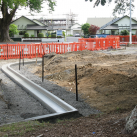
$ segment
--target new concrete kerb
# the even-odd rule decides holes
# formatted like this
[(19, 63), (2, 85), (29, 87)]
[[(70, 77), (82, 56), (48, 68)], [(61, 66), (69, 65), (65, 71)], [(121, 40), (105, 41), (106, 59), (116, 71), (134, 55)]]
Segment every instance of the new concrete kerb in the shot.
[[(4, 65), (2, 67), (2, 71), (7, 75), (15, 82), (19, 85), (35, 98), (36, 100), (40, 101), (43, 106), (50, 110), (51, 114), (35, 117), (30, 118), (24, 120), (43, 120), (50, 119), (54, 118), (54, 120), (57, 116), (57, 118), (66, 116), (69, 117), (69, 115), (73, 116), (78, 114), (78, 110), (73, 107), (62, 100), (45, 89), (36, 84), (22, 75), (17, 72), (11, 68), (11, 66), (18, 65), (18, 61), (17, 63), (13, 63)], [(30, 64), (36, 62), (34, 61), (27, 61), (29, 62), (25, 62), (25, 64)], [(37, 62), (40, 63), (41, 63), (41, 60)]]

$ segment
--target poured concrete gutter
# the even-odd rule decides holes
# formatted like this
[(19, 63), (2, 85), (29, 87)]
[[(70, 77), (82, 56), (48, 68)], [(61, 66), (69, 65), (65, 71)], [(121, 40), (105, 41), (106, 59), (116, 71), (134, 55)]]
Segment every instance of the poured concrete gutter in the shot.
[[(56, 96), (45, 89), (36, 84), (22, 75), (17, 72), (11, 68), (11, 66), (18, 65), (18, 63), (10, 63), (12, 64), (7, 64), (2, 66), (2, 71), (7, 74), (10, 78), (24, 89), (30, 94), (37, 100), (41, 102), (42, 105), (48, 109), (51, 113), (51, 114), (35, 117), (27, 119), (25, 120), (45, 120), (47, 119), (59, 117), (66, 116), (68, 117), (70, 114), (70, 116), (75, 115), (73, 116), (78, 115), (78, 110), (73, 107), (62, 100)], [(25, 62), (26, 65), (26, 63), (29, 64), (35, 62), (33, 61), (28, 61), (30, 62)]]

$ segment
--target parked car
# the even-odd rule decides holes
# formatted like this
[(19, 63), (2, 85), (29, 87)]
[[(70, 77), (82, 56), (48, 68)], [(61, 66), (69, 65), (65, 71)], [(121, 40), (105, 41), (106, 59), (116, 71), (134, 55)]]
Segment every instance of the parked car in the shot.
[(80, 37), (80, 34), (76, 33), (75, 36), (76, 37)]

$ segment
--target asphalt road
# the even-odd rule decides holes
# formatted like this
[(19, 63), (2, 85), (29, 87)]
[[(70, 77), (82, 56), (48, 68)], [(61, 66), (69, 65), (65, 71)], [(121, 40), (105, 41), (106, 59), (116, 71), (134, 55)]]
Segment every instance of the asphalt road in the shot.
[(82, 37), (66, 37), (66, 42), (78, 42), (78, 39)]
[[(78, 42), (78, 39), (82, 37), (66, 37), (66, 41), (63, 42)], [(35, 43), (33, 42), (9, 42), (8, 44), (18, 44), (16, 43), (28, 44)], [(6, 44), (8, 43), (6, 42), (0, 42), (0, 44)], [(37, 43), (41, 43), (39, 42), (34, 42)], [(43, 41), (43, 43), (44, 43), (44, 42)]]

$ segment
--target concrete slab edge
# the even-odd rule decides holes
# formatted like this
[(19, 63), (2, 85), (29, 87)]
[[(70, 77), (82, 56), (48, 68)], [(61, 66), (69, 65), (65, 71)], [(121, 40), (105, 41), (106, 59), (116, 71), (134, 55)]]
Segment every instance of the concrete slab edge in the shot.
[[(22, 75), (17, 72), (11, 68), (12, 65), (16, 65), (19, 63), (17, 62), (18, 63), (13, 63), (7, 64), (2, 66), (2, 71), (7, 75), (15, 82), (24, 89), (36, 99), (40, 101), (43, 105), (51, 111), (51, 114), (45, 115), (34, 117), (28, 119), (22, 120), (25, 121), (33, 120), (44, 121), (53, 121), (58, 118), (63, 118), (68, 117), (66, 118), (73, 117), (77, 117), (81, 116), (78, 112), (78, 110), (73, 107), (62, 100), (48, 91), (36, 84)], [(38, 89), (39, 89), (40, 93), (38, 94), (41, 94), (45, 96), (48, 96), (48, 99), (50, 99), (52, 100), (48, 102), (51, 103), (51, 104), (47, 104), (49, 103), (43, 101), (43, 99), (42, 99), (33, 93), (32, 94), (31, 90), (26, 87), (26, 85), (23, 85), (21, 81), (21, 84), (16, 77), (20, 78), (20, 79), (29, 83), (29, 86), (33, 86)], [(34, 63), (36, 61), (27, 61), (29, 62), (24, 62), (28, 64), (30, 63)], [(53, 100), (55, 106), (52, 109), (52, 103)], [(38, 61), (38, 63), (41, 63), (41, 61)], [(45, 98), (47, 99), (47, 97)], [(57, 107), (59, 108), (56, 108)]]

